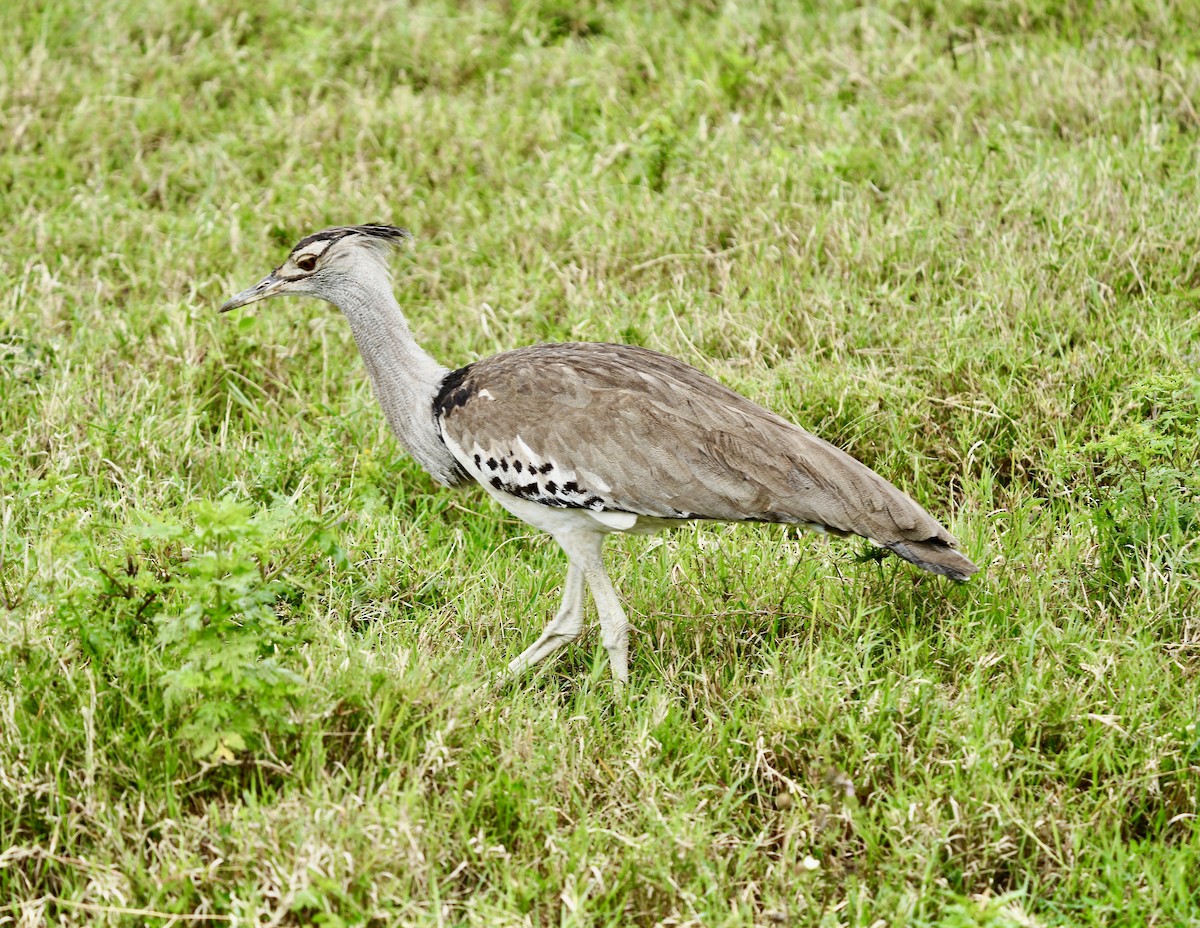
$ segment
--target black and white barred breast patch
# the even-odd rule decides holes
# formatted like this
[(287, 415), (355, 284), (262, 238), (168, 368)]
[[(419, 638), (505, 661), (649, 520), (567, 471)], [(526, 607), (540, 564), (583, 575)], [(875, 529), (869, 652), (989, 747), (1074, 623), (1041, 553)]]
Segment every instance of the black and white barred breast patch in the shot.
[(467, 451), (468, 459), (464, 465), (479, 481), (497, 490), (553, 508), (600, 511), (616, 508), (608, 492), (611, 488), (596, 475), (562, 466), (533, 452), (521, 438), (517, 437), (508, 448), (484, 448), (477, 444)]

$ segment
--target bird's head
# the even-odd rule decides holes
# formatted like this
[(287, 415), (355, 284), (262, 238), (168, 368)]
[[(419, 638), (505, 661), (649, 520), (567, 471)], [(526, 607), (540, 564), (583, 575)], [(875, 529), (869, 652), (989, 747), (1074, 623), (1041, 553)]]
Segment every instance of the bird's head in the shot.
[(256, 284), (231, 298), (219, 308), (219, 313), (275, 296), (294, 295), (315, 297), (336, 303), (336, 295), (353, 281), (387, 274), (387, 256), (412, 235), (406, 229), (382, 224), (329, 228), (305, 237), (292, 250), (284, 262)]

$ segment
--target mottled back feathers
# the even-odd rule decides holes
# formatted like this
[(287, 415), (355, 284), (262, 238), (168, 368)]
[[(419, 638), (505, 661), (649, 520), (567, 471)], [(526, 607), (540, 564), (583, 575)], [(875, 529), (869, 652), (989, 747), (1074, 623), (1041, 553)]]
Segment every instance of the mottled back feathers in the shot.
[(977, 569), (954, 550), (955, 539), (913, 500), (852, 457), (676, 359), (638, 347), (596, 343), (540, 344), (492, 356), (449, 374), (434, 400), (434, 413), (444, 439), (471, 476), (497, 489), (553, 507), (625, 512), (655, 518), (782, 522), (865, 536), (927, 569), (963, 580)]

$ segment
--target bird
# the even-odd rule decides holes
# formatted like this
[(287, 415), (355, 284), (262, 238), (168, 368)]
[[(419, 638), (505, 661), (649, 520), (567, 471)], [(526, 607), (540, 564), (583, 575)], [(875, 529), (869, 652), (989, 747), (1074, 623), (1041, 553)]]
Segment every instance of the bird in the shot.
[(837, 536), (858, 535), (929, 572), (964, 582), (979, 568), (957, 549), (958, 541), (915, 501), (854, 457), (674, 357), (636, 346), (593, 342), (542, 343), (511, 349), (450, 370), (420, 347), (394, 294), (388, 258), (412, 237), (404, 228), (377, 223), (327, 228), (300, 239), (279, 267), (220, 306), (220, 313), (280, 295), (312, 297), (333, 304), (347, 320), (379, 404), (399, 442), (436, 482), (448, 487), (477, 484), (509, 513), (553, 537), (568, 556), (560, 608), (538, 638), (508, 664), (506, 677), (516, 676), (579, 638), (584, 625), (584, 587), (591, 589), (614, 686), (619, 691), (629, 679), (629, 622), (604, 565), (602, 547), (612, 533), (651, 534), (693, 520), (782, 523)]

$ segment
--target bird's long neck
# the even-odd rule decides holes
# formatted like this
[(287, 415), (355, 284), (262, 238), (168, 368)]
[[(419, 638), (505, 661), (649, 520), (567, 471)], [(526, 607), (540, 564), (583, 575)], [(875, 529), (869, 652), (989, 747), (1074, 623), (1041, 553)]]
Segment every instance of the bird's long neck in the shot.
[(338, 290), (331, 298), (348, 320), (378, 400), (395, 434), (413, 457), (438, 481), (445, 484), (453, 483), (457, 464), (442, 440), (434, 418), (433, 399), (448, 371), (417, 344), (392, 291), (391, 283), (384, 271), (374, 274), (357, 275), (352, 284)]

